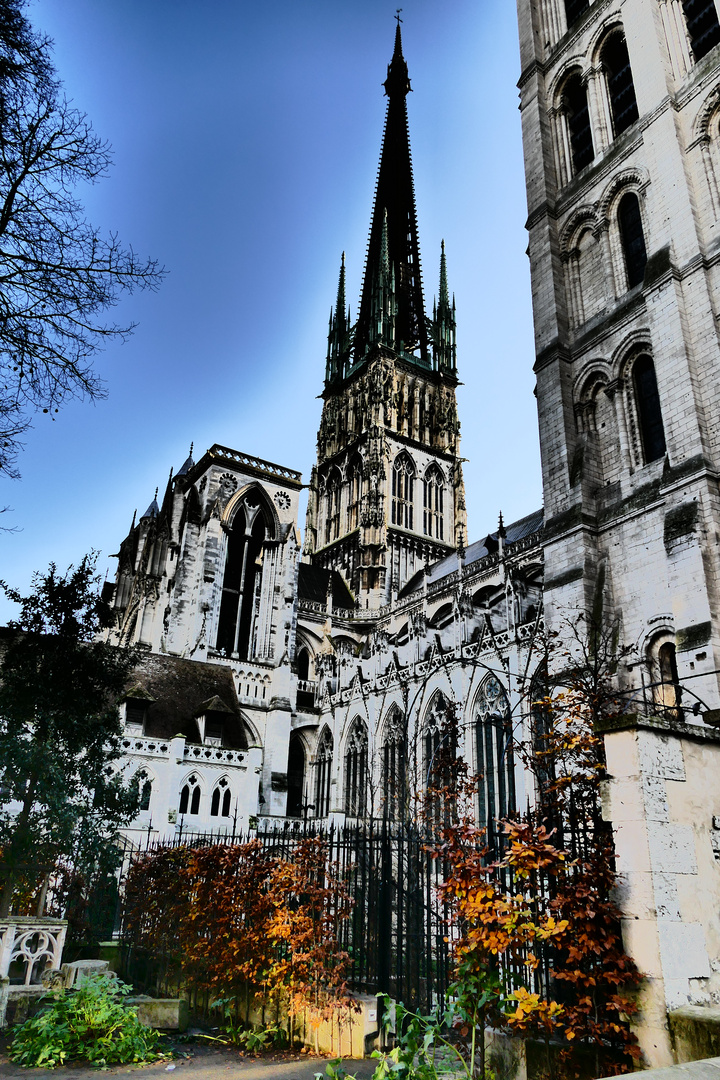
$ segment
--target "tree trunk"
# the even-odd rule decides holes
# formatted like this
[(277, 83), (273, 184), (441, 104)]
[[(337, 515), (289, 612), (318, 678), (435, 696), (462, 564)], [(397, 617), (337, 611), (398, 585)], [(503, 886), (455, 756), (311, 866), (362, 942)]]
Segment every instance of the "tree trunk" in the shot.
[(30, 776), (20, 813), (17, 818), (3, 866), (0, 871), (3, 879), (2, 890), (0, 894), (0, 918), (5, 918), (11, 913), (12, 899), (18, 876), (15, 868), (20, 859), (22, 848), (22, 838), (26, 830), (39, 778), (38, 772), (33, 772)]

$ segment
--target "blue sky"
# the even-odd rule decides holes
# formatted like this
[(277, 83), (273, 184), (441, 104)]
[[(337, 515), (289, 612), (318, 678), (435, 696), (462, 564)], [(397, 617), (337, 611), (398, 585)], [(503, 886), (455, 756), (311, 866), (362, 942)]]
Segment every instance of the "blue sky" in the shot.
[[(385, 108), (382, 84), (392, 51), (395, 6), (382, 0), (204, 0), (30, 0), (29, 16), (55, 40), (55, 62), (68, 94), (113, 146), (115, 164), (109, 177), (82, 194), (90, 220), (165, 265), (169, 273), (159, 292), (126, 297), (112, 318), (139, 324), (131, 340), (100, 353), (96, 365), (107, 386), (107, 401), (67, 405), (54, 419), (40, 413), (25, 439), (20, 481), (0, 480), (0, 504), (13, 507), (0, 521), (18, 531), (0, 534), (0, 576), (24, 591), (33, 570), (76, 562), (90, 548), (99, 549), (101, 571), (115, 572), (113, 559), (136, 508), (142, 512), (195, 442), (196, 456), (215, 441), (300, 470), (307, 482), (314, 459), (330, 305), (334, 302), (341, 251), (346, 250), (349, 300), (356, 315)], [(426, 303), (437, 293), (440, 240), (445, 238), (450, 285), (457, 299), (459, 394), (470, 540), (494, 529), (499, 509), (510, 522), (541, 505), (529, 276), (524, 225), (526, 208), (516, 84), (519, 70), (515, 4), (493, 0), (405, 0), (402, 13), (404, 50), (413, 87), (408, 103)], [(0, 622), (14, 613), (2, 603)]]

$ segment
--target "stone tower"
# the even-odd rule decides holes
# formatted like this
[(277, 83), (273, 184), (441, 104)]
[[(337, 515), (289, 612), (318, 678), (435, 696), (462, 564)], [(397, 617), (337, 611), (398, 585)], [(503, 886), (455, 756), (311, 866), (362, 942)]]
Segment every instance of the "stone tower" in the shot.
[(527, 187), (529, 248), (534, 309), (537, 389), (545, 507), (545, 615), (555, 629), (579, 612), (610, 616), (628, 653), (618, 672), (627, 725), (606, 746), (610, 791), (604, 810), (612, 819), (620, 873), (626, 947), (645, 974), (641, 1044), (650, 1065), (672, 1061), (665, 1011), (716, 992), (710, 961), (717, 938), (718, 868), (707, 836), (714, 827), (711, 790), (694, 793), (700, 800), (689, 817), (678, 824), (677, 798), (690, 798), (688, 763), (707, 755), (717, 720), (720, 659), (720, 498), (720, 351), (717, 320), (720, 316), (720, 26), (715, 0), (518, 0), (521, 53), (520, 91)]
[(444, 248), (441, 255), (439, 296), (431, 320), (425, 316), (406, 101), (410, 86), (398, 22), (393, 56), (384, 85), (388, 103), (358, 318), (354, 327), (346, 305), (344, 256), (342, 261), (336, 306), (331, 313), (317, 464), (311, 476), (304, 556), (323, 568), (338, 570), (345, 576), (361, 609), (375, 610), (390, 600), (418, 569), (446, 555), (465, 540), (465, 507), (455, 390), (457, 385), (454, 301), (449, 296)]
[(708, 708), (716, 708), (720, 646), (718, 471), (720, 467), (720, 355), (717, 320), (720, 315), (720, 196), (720, 26), (714, 0), (540, 0), (518, 0), (522, 62), (520, 85), (527, 181), (529, 246), (535, 322), (537, 387), (546, 521), (545, 576), (549, 618), (565, 610), (599, 610), (600, 601), (621, 622), (623, 642), (636, 648), (636, 665), (627, 680), (658, 700), (669, 692), (652, 684), (686, 682)]

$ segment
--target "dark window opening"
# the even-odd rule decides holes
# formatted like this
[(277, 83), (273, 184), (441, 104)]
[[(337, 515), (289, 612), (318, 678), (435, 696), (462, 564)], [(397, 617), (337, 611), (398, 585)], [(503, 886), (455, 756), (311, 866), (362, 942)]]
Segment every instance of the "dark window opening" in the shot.
[(716, 9), (713, 0), (682, 0), (682, 3), (693, 53), (696, 60), (700, 59), (710, 51), (720, 40), (720, 26)]
[(657, 651), (660, 680), (660, 684), (654, 688), (655, 703), (660, 707), (663, 716), (668, 719), (682, 719), (682, 713), (679, 707), (682, 699), (682, 688), (680, 684), (676, 658), (676, 645), (672, 642), (665, 642)]
[(193, 775), (189, 777), (188, 782), (182, 787), (179, 809), (181, 815), (189, 813), (196, 816), (199, 812), (200, 798), (201, 792), (197, 777)]
[(287, 815), (291, 817), (299, 817), (304, 816), (303, 798), (305, 773), (305, 753), (300, 738), (295, 736), (290, 739), (288, 762), (288, 782)]
[(602, 48), (601, 61), (605, 71), (610, 102), (614, 133), (617, 137), (638, 118), (638, 110), (632, 74), (625, 38), (621, 30), (617, 30), (610, 35)]
[(647, 258), (639, 202), (636, 193), (628, 192), (621, 199), (618, 208), (618, 220), (627, 273), (628, 287), (631, 288), (643, 282)]
[(386, 723), (383, 747), (383, 815), (390, 820), (403, 820), (404, 814), (406, 789), (405, 768), (405, 746), (403, 717), (397, 708)]
[(333, 752), (333, 739), (329, 729), (325, 728), (321, 737), (318, 749), (316, 765), (316, 782), (315, 813), (316, 817), (325, 817), (329, 814)]
[(298, 653), (297, 658), (297, 666), (298, 678), (304, 681), (308, 681), (309, 677), (309, 654), (307, 649), (301, 648)]
[(126, 726), (134, 734), (142, 733), (144, 725), (146, 710), (146, 702), (136, 699), (130, 699), (126, 701)]
[[(230, 813), (230, 809), (231, 795), (227, 779), (222, 778), (214, 790), (212, 795), (211, 804), (211, 816), (219, 816), (228, 817)], [(221, 809), (221, 800), (222, 802), (222, 812)]]
[(247, 659), (250, 655), (255, 609), (256, 594), (262, 572), (262, 549), (266, 534), (265, 521), (256, 496), (250, 495), (235, 516), (231, 532), (228, 538), (216, 648), (227, 655)]
[(152, 791), (152, 782), (145, 772), (139, 773), (139, 792), (140, 796), (139, 809), (142, 811), (148, 811), (150, 807), (150, 803)]
[(490, 677), (484, 684), (479, 695), (475, 715), (476, 752), (478, 785), (478, 824), (486, 830), (486, 843), (491, 850), (499, 855), (502, 835), (497, 823), (515, 811), (514, 765), (512, 743), (512, 725), (506, 696), (497, 679)]
[(572, 27), (589, 7), (589, 0), (565, 0), (566, 19), (568, 28)]
[(348, 816), (357, 817), (364, 816), (366, 809), (367, 771), (368, 740), (367, 729), (363, 721), (358, 718), (353, 725), (348, 741), (345, 759), (345, 812)]
[(571, 76), (566, 84), (563, 95), (563, 102), (566, 113), (570, 136), (571, 150), (574, 173), (578, 173), (594, 160), (594, 153), (586, 89), (579, 74)]
[(633, 378), (644, 459), (648, 463), (662, 458), (666, 450), (663, 421), (653, 360), (647, 355), (640, 355), (633, 365)]
[(406, 455), (402, 454), (394, 462), (392, 477), (392, 496), (391, 517), (392, 523), (409, 530), (413, 529), (413, 518), (414, 484), (415, 470), (412, 462)]
[(206, 714), (205, 730), (204, 741), (206, 745), (222, 746), (223, 736), (223, 723), (221, 718), (214, 714)]

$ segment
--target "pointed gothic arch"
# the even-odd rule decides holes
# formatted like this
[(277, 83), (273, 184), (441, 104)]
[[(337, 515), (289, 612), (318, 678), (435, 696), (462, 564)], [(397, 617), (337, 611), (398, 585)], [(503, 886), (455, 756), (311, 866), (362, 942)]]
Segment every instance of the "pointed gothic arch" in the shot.
[(424, 534), (434, 539), (444, 540), (444, 529), (445, 476), (437, 463), (432, 462), (428, 467), (423, 478), (423, 530)]
[(391, 518), (392, 524), (408, 530), (414, 530), (414, 485), (417, 471), (413, 459), (406, 451), (401, 451), (394, 460), (392, 470), (392, 495)]
[(287, 775), (288, 779), (287, 816), (292, 817), (303, 817), (306, 810), (304, 802), (305, 788), (306, 756), (304, 743), (301, 735), (295, 732), (291, 736), (289, 742)]
[(472, 712), (475, 737), (475, 771), (478, 778), (478, 825), (486, 830), (486, 841), (491, 850), (499, 851), (501, 835), (497, 822), (515, 812), (514, 764), (512, 746), (512, 725), (509, 703), (505, 692), (495, 675), (489, 674), (479, 688)]
[(344, 767), (344, 806), (346, 815), (359, 818), (365, 815), (367, 807), (368, 769), (368, 731), (366, 723), (359, 715), (353, 719), (346, 741)]
[(315, 817), (326, 817), (330, 809), (330, 800), (334, 745), (333, 737), (329, 727), (325, 725), (319, 737), (315, 763), (316, 774), (315, 793)]
[(263, 572), (264, 543), (274, 536), (274, 522), (272, 513), (268, 509), (267, 497), (259, 485), (250, 485), (236, 498), (231, 499), (226, 510), (228, 531), (216, 642), (217, 651), (234, 658), (247, 659), (253, 654), (252, 644)]
[(383, 726), (381, 739), (382, 751), (382, 815), (389, 820), (404, 820), (407, 789), (407, 742), (405, 717), (398, 704), (394, 703), (387, 712)]
[(231, 792), (229, 782), (227, 776), (223, 776), (218, 779), (213, 789), (211, 797), (211, 802), (210, 817), (230, 818), (231, 802)]

